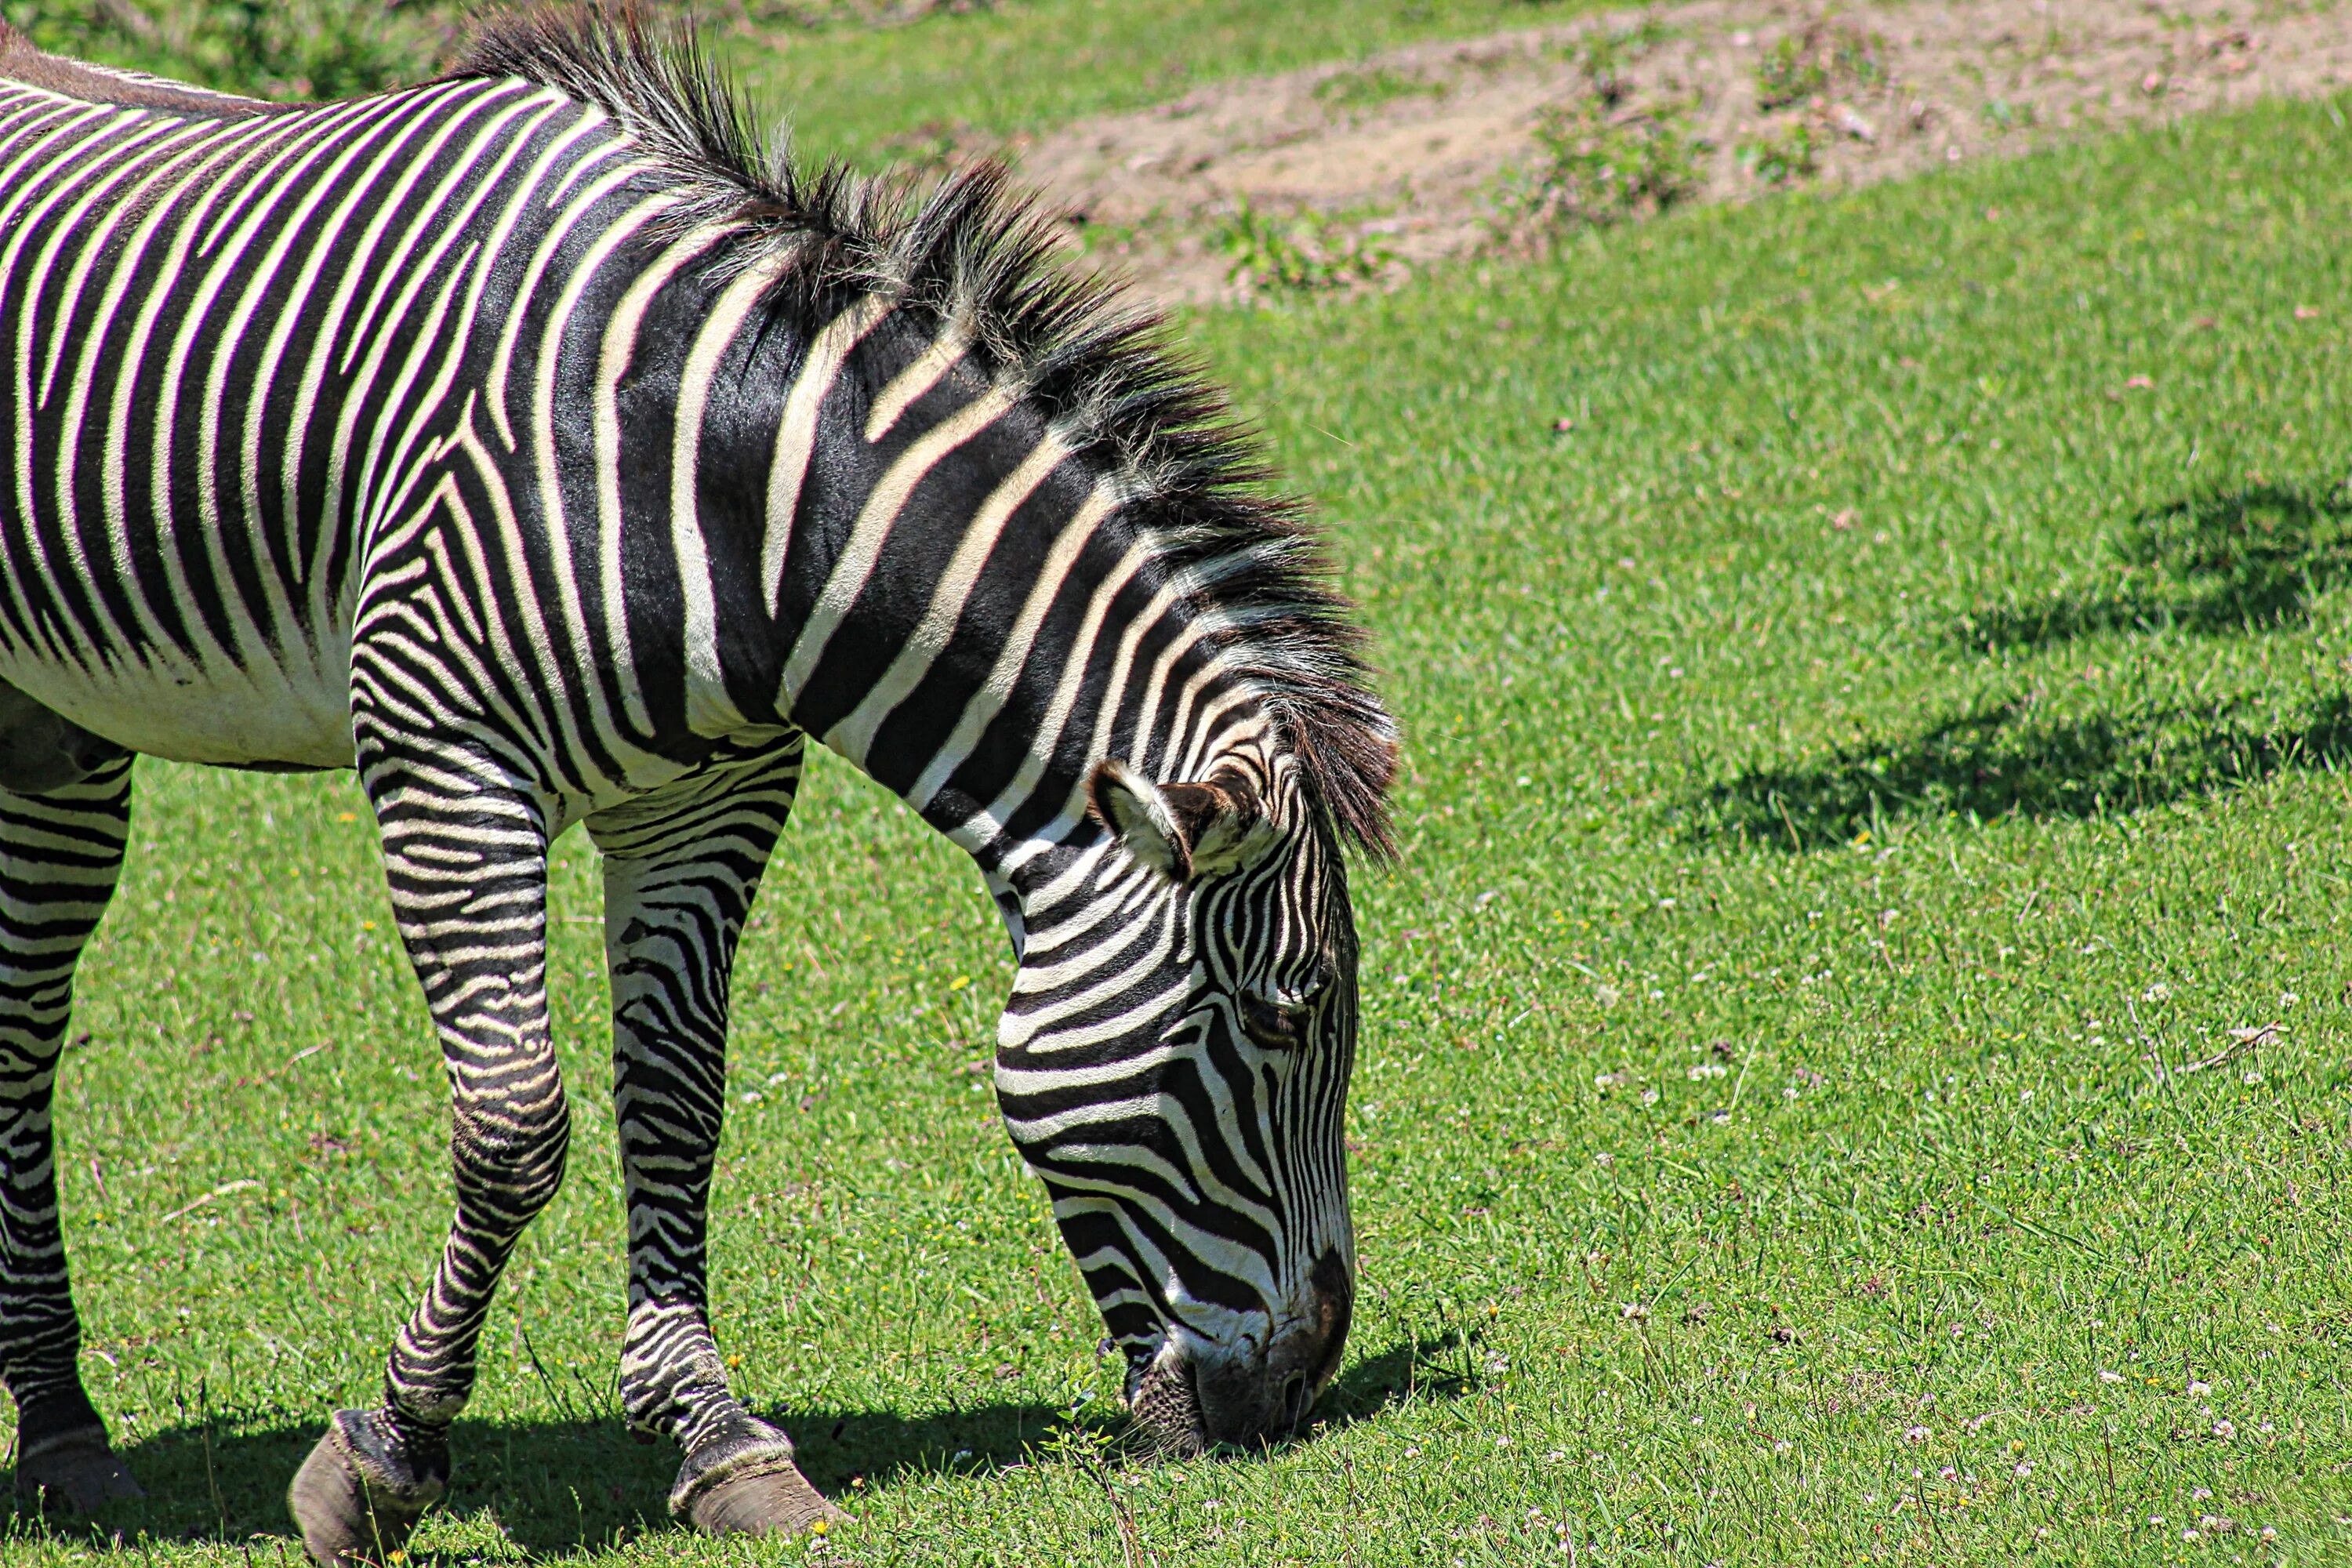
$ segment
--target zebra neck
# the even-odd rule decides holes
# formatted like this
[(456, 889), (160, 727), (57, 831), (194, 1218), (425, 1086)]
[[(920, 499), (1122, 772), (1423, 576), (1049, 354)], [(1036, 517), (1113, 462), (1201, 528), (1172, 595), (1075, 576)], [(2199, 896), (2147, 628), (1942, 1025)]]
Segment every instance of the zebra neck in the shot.
[(1095, 763), (1114, 756), (1154, 777), (1206, 776), (1223, 751), (1259, 733), (1258, 704), (1218, 658), (1218, 626), (1197, 612), (1197, 584), (1166, 566), (1166, 541), (1135, 480), (982, 369), (952, 320), (903, 320), (867, 300), (846, 307), (813, 335), (782, 396), (767, 479), (769, 531), (760, 565), (776, 571), (773, 603), (782, 640), (778, 710), (901, 797), (977, 860), (997, 891), (1023, 896), (1060, 878), (1097, 830), (1086, 813), (1085, 780)]

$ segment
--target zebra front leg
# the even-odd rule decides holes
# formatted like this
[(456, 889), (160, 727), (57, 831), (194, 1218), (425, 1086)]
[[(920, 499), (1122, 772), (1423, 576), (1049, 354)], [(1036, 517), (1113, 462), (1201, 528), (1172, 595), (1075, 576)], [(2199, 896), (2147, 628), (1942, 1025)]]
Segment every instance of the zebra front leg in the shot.
[(686, 1457), (669, 1503), (674, 1515), (711, 1534), (792, 1532), (844, 1517), (799, 1474), (788, 1436), (749, 1413), (731, 1393), (708, 1321), (706, 1264), (708, 1199), (722, 1115), (729, 986), (733, 954), (761, 874), (794, 798), (803, 747), (797, 735), (779, 752), (701, 774), (587, 821), (604, 858), (607, 946), (614, 1007), (615, 1098), (630, 1235), (628, 1323), (621, 1371), (623, 1403), (635, 1430), (675, 1438)]
[(30, 1500), (89, 1511), (110, 1499), (142, 1496), (141, 1489), (111, 1451), (106, 1427), (80, 1384), (80, 1328), (71, 1296), (59, 1221), (51, 1106), (58, 1060), (68, 1026), (75, 968), (116, 887), (127, 836), (131, 757), (119, 752), (78, 782), (29, 794), (0, 788), (0, 1378), (18, 1406), (16, 1491)]
[(436, 1025), (451, 1088), (456, 1210), (444, 1251), (420, 1305), (397, 1335), (389, 1358), (383, 1403), (373, 1410), (340, 1412), (295, 1479), (288, 1500), (310, 1555), (324, 1568), (385, 1560), (445, 1489), (449, 1469), (447, 1431), (473, 1389), (478, 1337), (500, 1274), (523, 1230), (555, 1194), (564, 1168), (570, 1119), (549, 1032), (544, 986), (546, 812), (536, 799), (505, 791), (454, 798), (411, 780), (373, 774), (366, 781), (378, 815), (394, 914)]

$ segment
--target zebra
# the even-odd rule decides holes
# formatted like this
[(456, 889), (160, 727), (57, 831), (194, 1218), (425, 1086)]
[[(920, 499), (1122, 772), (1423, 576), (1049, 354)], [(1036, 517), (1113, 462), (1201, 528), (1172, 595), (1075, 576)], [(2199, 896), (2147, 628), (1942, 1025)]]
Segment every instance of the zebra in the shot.
[(570, 1124), (544, 995), (548, 847), (578, 824), (601, 851), (628, 1247), (620, 1391), (630, 1426), (678, 1446), (673, 1515), (709, 1533), (792, 1531), (839, 1515), (799, 1472), (791, 1438), (731, 1393), (708, 1317), (705, 1253), (734, 950), (814, 738), (890, 790), (976, 862), (1016, 960), (992, 1071), (1002, 1115), (1126, 1364), (1125, 1399), (1142, 1435), (1178, 1454), (1291, 1433), (1336, 1373), (1352, 1316), (1356, 1261), (1342, 1125), (1360, 1013), (1347, 858), (1393, 855), (1386, 802), (1399, 744), (1318, 530), (1268, 474), (1258, 440), (1154, 313), (1062, 260), (1042, 209), (992, 163), (918, 184), (767, 154), (738, 92), (685, 37), (584, 9), (493, 21), (445, 78), (353, 101), (279, 107), (49, 57), (0, 35), (0, 1375), (17, 1406), (17, 1489), (77, 1510), (138, 1492), (84, 1386), (59, 1220), (50, 1109), (76, 964), (119, 877), (135, 755), (261, 770), (354, 769), (374, 814), (394, 919), (432, 1015), (451, 1091), (455, 1215), (421, 1300), (393, 1336), (378, 1402), (334, 1413), (288, 1494), (307, 1552), (329, 1568), (395, 1549), (447, 1485), (450, 1425), (473, 1390), (478, 1342), (503, 1264), (562, 1178)]

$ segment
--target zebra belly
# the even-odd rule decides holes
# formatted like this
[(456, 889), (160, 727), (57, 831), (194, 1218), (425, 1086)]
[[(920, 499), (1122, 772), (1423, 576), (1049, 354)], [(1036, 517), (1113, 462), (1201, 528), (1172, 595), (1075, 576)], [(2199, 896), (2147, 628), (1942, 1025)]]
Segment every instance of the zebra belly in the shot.
[(29, 657), (24, 650), (0, 647), (0, 679), (81, 728), (137, 752), (179, 761), (229, 765), (278, 765), (305, 768), (348, 768), (353, 764), (348, 648), (334, 656), (299, 655), (260, 667), (219, 670), (169, 658), (86, 669)]

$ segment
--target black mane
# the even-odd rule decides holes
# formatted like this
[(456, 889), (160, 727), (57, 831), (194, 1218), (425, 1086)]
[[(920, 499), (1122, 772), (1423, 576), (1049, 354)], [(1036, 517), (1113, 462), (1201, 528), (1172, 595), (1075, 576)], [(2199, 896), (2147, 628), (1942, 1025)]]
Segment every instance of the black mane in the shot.
[(777, 280), (777, 307), (813, 331), (848, 294), (882, 293), (905, 309), (961, 320), (987, 363), (1130, 482), (1136, 524), (1158, 541), (1170, 569), (1194, 574), (1196, 606), (1229, 626), (1227, 658), (1262, 694), (1333, 826), (1351, 842), (1382, 856), (1393, 851), (1385, 798), (1397, 759), (1394, 723), (1369, 686), (1349, 605), (1330, 588), (1328, 559), (1298, 501), (1265, 493), (1269, 476), (1255, 441), (1196, 362), (1174, 346), (1159, 312), (1131, 304), (1118, 288), (1064, 266), (1034, 200), (993, 161), (950, 173), (925, 194), (898, 177), (862, 178), (837, 163), (803, 171), (782, 147), (770, 156), (743, 98), (684, 31), (656, 38), (630, 9), (615, 15), (584, 7), (521, 12), (489, 21), (454, 74), (463, 78), (524, 78), (606, 110), (691, 195), (691, 217), (743, 224), (755, 237), (751, 259), (788, 246), (794, 257)]

